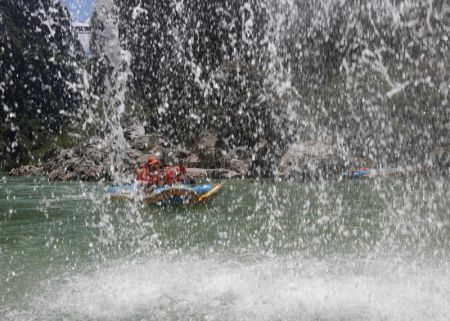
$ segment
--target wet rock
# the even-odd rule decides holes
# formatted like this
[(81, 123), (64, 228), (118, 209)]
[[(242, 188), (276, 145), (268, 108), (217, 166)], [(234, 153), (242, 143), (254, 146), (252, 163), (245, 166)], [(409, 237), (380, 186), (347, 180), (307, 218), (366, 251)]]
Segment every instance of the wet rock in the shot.
[(21, 167), (13, 169), (9, 172), (10, 176), (42, 176), (45, 174), (44, 170), (42, 166), (26, 165)]
[[(109, 165), (110, 155), (107, 151), (101, 140), (97, 139), (93, 139), (78, 145), (70, 149), (61, 150), (56, 157), (48, 160), (43, 165), (44, 174), (48, 175), (50, 180), (63, 181), (77, 180), (88, 181), (96, 181), (104, 179), (110, 176), (109, 171)], [(136, 156), (132, 151), (131, 153), (123, 158), (125, 162), (129, 157), (130, 159)]]
[(184, 161), (185, 161), (186, 166), (191, 167), (199, 167), (200, 165), (200, 160), (197, 154), (193, 153), (188, 156), (187, 157)]
[(214, 179), (224, 179), (239, 178), (240, 176), (240, 174), (234, 171), (227, 169), (220, 168), (216, 169), (208, 169), (206, 170), (207, 174), (208, 177)]
[(144, 153), (138, 150), (130, 148), (125, 152), (125, 156), (123, 160), (125, 165), (133, 165), (137, 163), (139, 163), (139, 159), (143, 159), (145, 155)]
[(124, 135), (131, 149), (135, 149), (144, 153), (148, 153), (157, 146), (161, 146), (167, 149), (170, 145), (170, 143), (159, 135), (155, 133), (146, 133), (145, 128), (138, 125), (133, 127), (126, 130)]
[[(200, 178), (206, 177), (220, 179), (242, 177), (248, 176), (251, 154), (244, 148), (239, 147), (232, 150), (225, 156), (217, 150), (217, 134), (211, 131), (203, 134), (199, 139), (199, 144), (189, 149), (174, 145), (155, 134), (146, 134), (142, 128), (135, 129), (126, 131), (126, 135), (129, 145), (122, 156), (122, 168), (116, 170), (127, 172), (139, 163), (147, 163), (149, 157), (155, 157), (163, 164), (171, 163), (176, 165), (180, 159), (184, 160), (189, 172), (193, 177)], [(47, 175), (50, 180), (68, 181), (73, 180), (94, 181), (107, 180), (111, 177), (110, 166), (112, 154), (102, 140), (94, 138), (69, 149), (60, 149), (56, 156), (47, 160), (40, 166), (24, 166), (12, 171), (11, 175), (19, 176), (32, 175)], [(151, 142), (145, 146), (141, 145), (145, 142)]]
[(155, 157), (155, 155), (151, 154), (143, 154), (143, 155), (137, 158), (134, 163), (136, 165), (142, 163), (147, 163), (149, 158), (151, 157)]
[[(179, 160), (184, 160), (186, 164), (186, 159), (190, 156), (191, 152), (184, 148), (176, 147), (168, 149), (168, 153), (166, 161), (171, 164), (178, 164)], [(189, 167), (198, 167), (196, 166), (192, 166), (189, 164), (186, 165)]]
[(299, 179), (326, 178), (340, 173), (343, 166), (342, 161), (336, 157), (333, 151), (333, 147), (330, 142), (314, 141), (309, 141), (305, 142), (300, 142), (291, 145), (281, 160), (277, 170), (276, 177), (282, 179), (295, 178)]
[(220, 165), (233, 171), (239, 174), (240, 177), (246, 177), (250, 175), (250, 169), (252, 161), (251, 157), (252, 153), (248, 149), (244, 147), (236, 147), (227, 153), (223, 153), (223, 157)]
[(249, 170), (250, 164), (247, 162), (243, 160), (235, 159), (231, 159), (230, 162), (229, 168), (238, 174), (242, 177), (247, 177), (249, 174)]
[(196, 179), (201, 179), (209, 177), (206, 169), (194, 168), (186, 168), (188, 175)]
[(124, 132), (124, 134), (125, 138), (131, 141), (136, 138), (138, 138), (144, 136), (146, 133), (144, 126), (139, 125), (135, 125), (131, 127), (126, 129)]
[(216, 132), (212, 131), (208, 131), (200, 135), (197, 146), (195, 152), (199, 159), (199, 166), (206, 168), (215, 168), (219, 167), (220, 161), (222, 158), (216, 146), (218, 141), (218, 137)]
[(240, 177), (239, 173), (226, 169), (211, 169), (191, 168), (187, 168), (187, 171), (189, 175), (196, 179), (202, 179), (206, 178), (217, 179), (225, 179), (236, 178)]
[(434, 148), (431, 154), (432, 155), (432, 159), (433, 167), (434, 167), (436, 171), (443, 173), (450, 173), (450, 144), (447, 144)]
[(149, 135), (145, 135), (134, 139), (131, 141), (130, 142), (130, 147), (133, 149), (138, 150), (142, 152), (145, 152), (151, 149), (152, 147), (150, 144), (150, 140), (148, 136)]
[(184, 148), (174, 148), (176, 149), (172, 150), (171, 155), (174, 159), (178, 160), (183, 159), (181, 160), (186, 160), (191, 154), (192, 153), (188, 150)]
[(246, 161), (251, 161), (252, 156), (252, 152), (245, 147), (241, 146), (240, 146), (232, 149), (228, 154), (228, 155), (230, 158), (235, 159)]
[(169, 155), (169, 150), (159, 145), (157, 145), (149, 151), (149, 155), (154, 157), (160, 161), (160, 162), (167, 163), (171, 161)]

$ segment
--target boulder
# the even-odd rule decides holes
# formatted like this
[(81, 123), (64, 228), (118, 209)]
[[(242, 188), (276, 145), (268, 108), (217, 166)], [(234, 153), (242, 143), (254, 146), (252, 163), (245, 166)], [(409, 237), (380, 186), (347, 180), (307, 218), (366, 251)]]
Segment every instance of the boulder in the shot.
[[(122, 168), (117, 170), (126, 172), (132, 167), (140, 163), (146, 163), (150, 157), (155, 157), (163, 164), (169, 163), (177, 164), (180, 159), (184, 160), (190, 175), (197, 178), (202, 178), (206, 177), (220, 179), (242, 177), (248, 176), (251, 159), (251, 153), (242, 147), (235, 148), (223, 156), (217, 149), (217, 133), (209, 131), (200, 136), (198, 143), (191, 151), (180, 146), (175, 146), (156, 134), (146, 134), (143, 128), (137, 127), (124, 132), (129, 143), (121, 159)], [(50, 180), (57, 181), (81, 180), (86, 181), (108, 180), (111, 176), (110, 162), (112, 155), (109, 147), (102, 139), (92, 138), (69, 149), (60, 149), (54, 157), (47, 160), (40, 166), (25, 166), (12, 170), (10, 174), (15, 176), (36, 175), (47, 175)]]
[(209, 131), (200, 135), (197, 145), (194, 152), (195, 152), (199, 159), (199, 166), (206, 168), (215, 168), (219, 167), (222, 157), (218, 151), (216, 145), (218, 141), (218, 135), (213, 131)]
[(144, 136), (146, 133), (144, 126), (140, 125), (133, 125), (133, 126), (126, 129), (125, 128), (124, 134), (125, 138), (131, 141), (136, 138), (138, 138)]
[(164, 147), (158, 145), (149, 151), (149, 156), (152, 156), (159, 160), (159, 161), (163, 163), (167, 163), (171, 161), (169, 155), (169, 150)]
[(203, 179), (208, 177), (208, 174), (206, 169), (194, 168), (186, 168), (188, 175), (196, 179)]
[(10, 176), (44, 176), (45, 174), (44, 170), (42, 166), (27, 165), (17, 168), (13, 169), (9, 172)]
[(192, 153), (184, 160), (187, 167), (199, 167), (200, 165), (200, 160), (197, 154), (193, 153)]
[(237, 159), (231, 159), (229, 163), (229, 168), (233, 171), (240, 175), (241, 177), (245, 177), (249, 175), (249, 169), (250, 165), (248, 161), (241, 160)]
[(125, 165), (133, 165), (139, 162), (139, 159), (143, 159), (143, 158), (145, 154), (144, 153), (140, 151), (135, 149), (129, 148), (125, 153), (124, 159), (123, 160)]
[(223, 179), (236, 178), (240, 177), (239, 173), (226, 169), (211, 169), (191, 168), (187, 168), (187, 170), (188, 174), (194, 178), (199, 179), (209, 178), (216, 179)]
[(146, 152), (150, 150), (153, 146), (151, 144), (150, 138), (148, 135), (144, 135), (144, 136), (134, 138), (129, 144), (132, 149), (138, 150), (142, 152)]
[(216, 169), (208, 169), (206, 170), (207, 174), (208, 177), (214, 179), (226, 179), (237, 178), (241, 177), (240, 174), (234, 171), (227, 169), (222, 168), (218, 168)]
[(434, 148), (431, 154), (432, 156), (432, 161), (434, 169), (438, 172), (445, 173), (450, 173), (450, 144), (444, 144), (446, 145), (439, 146)]
[(251, 161), (252, 155), (252, 151), (248, 150), (247, 148), (242, 146), (239, 146), (234, 148), (228, 153), (228, 157), (229, 157), (232, 159), (236, 159), (246, 161)]
[(339, 174), (343, 167), (343, 163), (334, 153), (332, 144), (330, 142), (316, 141), (309, 141), (305, 142), (299, 142), (291, 145), (281, 160), (276, 173), (276, 177), (281, 179), (296, 178), (304, 179), (319, 178), (324, 178)]

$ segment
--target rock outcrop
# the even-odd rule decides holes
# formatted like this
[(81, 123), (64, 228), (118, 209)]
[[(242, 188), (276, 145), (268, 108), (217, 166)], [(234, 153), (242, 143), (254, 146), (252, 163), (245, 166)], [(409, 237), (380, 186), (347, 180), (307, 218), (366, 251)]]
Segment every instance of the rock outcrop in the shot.
[[(120, 153), (111, 152), (111, 146), (106, 145), (101, 139), (92, 138), (69, 149), (55, 149), (54, 156), (46, 158), (39, 165), (28, 165), (13, 169), (9, 174), (13, 176), (48, 176), (49, 180), (60, 181), (71, 181), (75, 180), (90, 181), (110, 180), (113, 176), (113, 172), (126, 173), (130, 176), (134, 175), (131, 169), (140, 163), (147, 162), (150, 156), (156, 157), (164, 164), (176, 164), (183, 159), (190, 175), (196, 178), (208, 178), (221, 179), (255, 177), (259, 174), (252, 171), (259, 157), (243, 146), (226, 151), (218, 147), (218, 138), (216, 132), (210, 131), (201, 134), (195, 146), (180, 146), (174, 144), (155, 133), (146, 133), (142, 126), (134, 129), (125, 131), (126, 145)], [(298, 142), (289, 146), (278, 163), (274, 164), (276, 169), (275, 177), (282, 180), (290, 179), (305, 180), (327, 178), (339, 175), (345, 168), (345, 162), (339, 157), (330, 141), (313, 141)], [(434, 149), (433, 154), (432, 165), (440, 170), (450, 171), (450, 144)], [(404, 166), (398, 172), (417, 173), (418, 169), (408, 170)], [(111, 168), (112, 163), (121, 168)]]
[(21, 167), (13, 169), (10, 171), (10, 175), (13, 176), (44, 176), (45, 174), (44, 170), (43, 170), (42, 166), (26, 165)]
[(343, 162), (339, 159), (333, 151), (333, 147), (330, 142), (314, 141), (309, 141), (307, 142), (299, 142), (291, 145), (285, 154), (282, 158), (277, 170), (276, 177), (282, 179), (294, 178), (299, 179), (310, 179), (327, 178), (331, 176), (339, 174), (344, 166)]
[[(188, 147), (175, 145), (156, 134), (149, 134), (142, 128), (124, 132), (127, 142), (125, 148), (120, 155), (120, 161), (113, 162), (114, 155), (102, 140), (95, 138), (69, 149), (58, 149), (55, 156), (47, 159), (39, 165), (28, 165), (13, 169), (9, 174), (13, 176), (48, 176), (49, 180), (60, 181), (71, 181), (75, 180), (90, 181), (111, 180), (113, 171), (128, 173), (133, 176), (131, 169), (139, 163), (147, 162), (150, 156), (160, 159), (161, 163), (177, 164), (179, 160), (184, 160), (189, 174), (193, 177), (200, 179), (205, 178), (222, 179), (254, 177), (251, 167), (255, 164), (254, 159), (258, 157), (244, 147), (236, 147), (226, 152), (217, 147), (217, 135), (213, 132), (205, 132), (199, 139), (197, 145)], [(275, 177), (284, 180), (289, 179), (304, 180), (328, 178), (339, 175), (346, 168), (345, 163), (334, 149), (332, 143), (327, 141), (308, 141), (295, 143), (289, 146), (278, 164)], [(432, 154), (432, 163), (436, 170), (448, 173), (450, 169), (450, 144), (435, 149)], [(410, 168), (402, 167), (394, 172), (399, 175), (425, 172), (424, 168)], [(120, 164), (121, 168), (111, 168), (111, 164)]]
[(449, 173), (450, 173), (450, 143), (445, 145), (444, 145), (434, 148), (432, 152), (432, 159), (433, 165), (438, 172)]
[[(221, 157), (215, 146), (217, 139), (214, 133), (206, 133), (200, 140), (200, 144), (191, 150), (173, 144), (156, 134), (147, 134), (142, 126), (134, 129), (125, 131), (125, 137), (127, 141), (127, 145), (120, 157), (121, 168), (115, 168), (116, 171), (132, 174), (131, 168), (140, 163), (146, 162), (150, 156), (158, 158), (162, 163), (177, 164), (179, 160), (184, 160), (190, 175), (196, 178), (215, 178), (220, 179), (241, 177), (245, 176), (247, 164), (239, 159), (231, 159), (229, 168), (224, 168), (220, 166), (225, 158)], [(60, 149), (56, 156), (47, 160), (39, 165), (28, 165), (13, 169), (9, 174), (13, 176), (45, 176), (54, 181), (72, 181), (76, 180), (89, 181), (111, 180), (113, 170), (110, 164), (114, 163), (112, 159), (114, 155), (102, 141), (95, 138), (69, 149)]]

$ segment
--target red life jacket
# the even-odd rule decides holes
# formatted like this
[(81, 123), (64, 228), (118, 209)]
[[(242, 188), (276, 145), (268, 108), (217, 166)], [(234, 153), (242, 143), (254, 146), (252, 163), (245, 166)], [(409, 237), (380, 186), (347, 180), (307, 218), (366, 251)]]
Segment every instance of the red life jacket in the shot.
[(160, 179), (160, 172), (157, 170), (152, 170), (154, 171), (150, 171), (147, 176), (147, 179), (146, 179), (149, 184), (153, 186), (154, 185), (159, 185), (161, 180)]
[(174, 169), (175, 169), (176, 179), (177, 182), (181, 182), (185, 180), (187, 177), (187, 172), (185, 167), (183, 166), (175, 166)]
[(147, 175), (147, 168), (143, 167), (136, 169), (134, 171), (136, 175), (136, 181), (146, 181)]
[(169, 167), (168, 165), (164, 167), (165, 180), (165, 184), (170, 185), (174, 183), (174, 175), (173, 171), (170, 166)]

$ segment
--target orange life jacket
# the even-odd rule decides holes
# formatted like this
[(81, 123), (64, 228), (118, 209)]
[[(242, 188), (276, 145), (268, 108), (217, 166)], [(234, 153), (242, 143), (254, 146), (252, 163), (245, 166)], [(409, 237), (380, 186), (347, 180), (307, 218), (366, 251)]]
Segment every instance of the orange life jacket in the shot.
[(148, 173), (146, 180), (149, 184), (153, 186), (154, 185), (159, 185), (161, 181), (160, 175), (160, 171), (158, 170), (153, 170)]
[(174, 175), (173, 171), (170, 166), (166, 165), (165, 167), (164, 165), (165, 182), (165, 184), (170, 185), (174, 183)]
[(187, 172), (185, 167), (183, 166), (175, 166), (174, 169), (175, 171), (176, 181), (180, 182), (184, 181), (187, 177)]
[(136, 169), (134, 171), (136, 175), (136, 181), (141, 181), (141, 182), (146, 180), (147, 174), (147, 169), (144, 167), (140, 167), (142, 168)]

